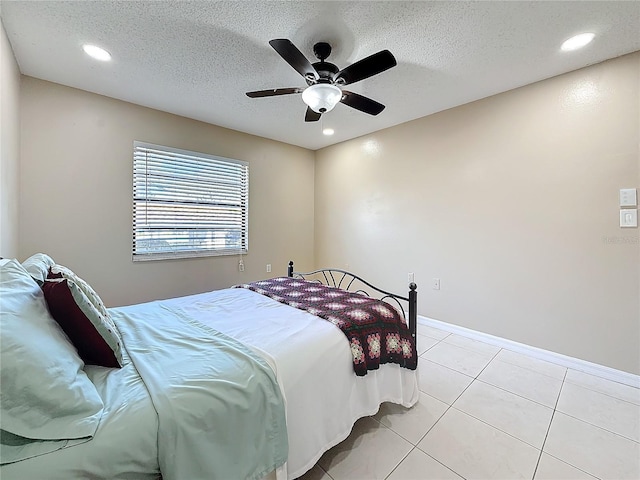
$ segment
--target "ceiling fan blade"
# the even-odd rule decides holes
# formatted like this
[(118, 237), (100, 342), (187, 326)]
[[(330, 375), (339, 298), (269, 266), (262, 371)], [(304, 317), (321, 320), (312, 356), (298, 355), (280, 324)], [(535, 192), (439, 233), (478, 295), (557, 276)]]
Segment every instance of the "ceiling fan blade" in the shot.
[(251, 98), (255, 98), (275, 96), (293, 94), (301, 93), (305, 90), (302, 88), (280, 88), (276, 89), (262, 90), (257, 91), (247, 92), (246, 95)]
[(395, 57), (387, 50), (383, 50), (346, 67), (337, 73), (334, 80), (338, 85), (348, 85), (365, 79), (382, 72), (397, 65)]
[(308, 106), (305, 116), (305, 122), (314, 122), (319, 120), (321, 116), (321, 114), (316, 112), (309, 107)]
[(368, 114), (373, 115), (377, 115), (385, 109), (385, 105), (379, 103), (367, 97), (351, 92), (343, 90), (343, 95), (341, 101), (344, 104)]
[(284, 60), (288, 63), (299, 73), (304, 77), (316, 80), (320, 77), (310, 62), (290, 40), (286, 39), (275, 39), (268, 42)]

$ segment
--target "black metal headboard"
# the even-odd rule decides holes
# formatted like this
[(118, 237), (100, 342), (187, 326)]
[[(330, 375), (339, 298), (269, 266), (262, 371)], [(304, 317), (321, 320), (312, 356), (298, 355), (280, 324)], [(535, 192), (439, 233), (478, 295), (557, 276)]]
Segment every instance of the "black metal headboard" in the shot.
[[(406, 322), (411, 334), (416, 344), (417, 322), (417, 285), (414, 283), (410, 283), (408, 296), (404, 296), (388, 292), (375, 286), (358, 276), (345, 270), (332, 268), (321, 269), (310, 272), (294, 272), (294, 262), (290, 261), (288, 267), (288, 276), (308, 280), (317, 281), (326, 285), (371, 296), (369, 292), (360, 287), (365, 286), (375, 292), (379, 295), (379, 299), (398, 306)], [(408, 316), (402, 303), (403, 301), (408, 303)]]

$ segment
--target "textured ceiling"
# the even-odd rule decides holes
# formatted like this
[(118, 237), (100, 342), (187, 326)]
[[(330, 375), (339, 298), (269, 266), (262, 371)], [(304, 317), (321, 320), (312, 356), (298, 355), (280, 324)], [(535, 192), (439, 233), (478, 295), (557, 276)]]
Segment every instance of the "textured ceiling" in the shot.
[[(0, 14), (23, 74), (296, 145), (313, 150), (618, 56), (640, 50), (640, 2), (636, 1), (430, 2), (402, 2), (234, 1), (1, 1)], [(304, 80), (267, 43), (273, 38), (288, 38), (313, 62), (312, 45), (319, 41), (329, 42), (334, 50), (328, 60), (342, 68), (380, 50), (389, 49), (399, 62), (396, 68), (349, 86), (349, 90), (371, 97), (387, 106), (376, 118), (340, 104), (322, 118), (322, 124), (337, 131), (333, 137), (322, 136), (320, 123), (304, 123), (305, 106), (299, 95), (249, 99), (244, 92), (271, 88), (305, 86)], [(580, 51), (565, 53), (558, 48), (569, 36), (586, 31), (597, 33), (594, 42)], [(110, 51), (114, 59), (108, 63), (95, 62), (84, 54), (81, 45), (92, 42)]]

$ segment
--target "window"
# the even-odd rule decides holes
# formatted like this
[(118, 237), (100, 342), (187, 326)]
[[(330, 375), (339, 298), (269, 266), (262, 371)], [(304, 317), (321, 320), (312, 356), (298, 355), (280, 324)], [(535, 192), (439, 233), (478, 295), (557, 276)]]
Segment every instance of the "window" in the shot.
[(133, 190), (133, 261), (247, 253), (248, 249), (248, 163), (200, 153), (181, 150), (135, 141), (134, 147)]

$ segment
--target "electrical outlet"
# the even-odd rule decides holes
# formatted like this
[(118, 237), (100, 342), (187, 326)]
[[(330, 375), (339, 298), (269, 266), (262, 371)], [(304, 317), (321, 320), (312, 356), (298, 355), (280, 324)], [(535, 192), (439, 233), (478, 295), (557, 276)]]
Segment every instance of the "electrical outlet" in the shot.
[(238, 268), (239, 272), (244, 272), (245, 268), (244, 264), (242, 260), (240, 260), (238, 264)]
[(435, 290), (440, 290), (440, 279), (438, 278), (433, 278), (432, 281), (432, 288)]
[(408, 273), (408, 282), (410, 283), (414, 283), (415, 281), (415, 274), (413, 273)]
[(272, 264), (266, 264), (266, 271), (267, 273), (271, 273), (272, 266), (270, 265)]

